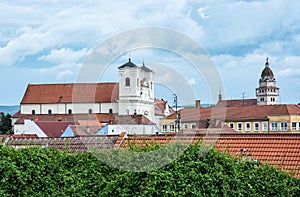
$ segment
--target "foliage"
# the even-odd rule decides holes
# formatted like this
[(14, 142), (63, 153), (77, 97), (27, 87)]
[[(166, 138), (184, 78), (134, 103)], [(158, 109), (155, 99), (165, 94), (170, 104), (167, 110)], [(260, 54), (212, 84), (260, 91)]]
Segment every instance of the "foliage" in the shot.
[(0, 134), (7, 134), (11, 133), (12, 129), (11, 115), (10, 114), (6, 114), (2, 116), (0, 123)]
[[(221, 154), (214, 150), (205, 151), (206, 155), (201, 156), (205, 147), (199, 144), (186, 147), (179, 144), (174, 144), (165, 149), (155, 146), (147, 146), (143, 149), (132, 147), (131, 152), (119, 150), (98, 152), (96, 157), (93, 153), (81, 153), (73, 154), (47, 148), (40, 148), (34, 147), (17, 150), (10, 147), (0, 147), (0, 196), (6, 196), (300, 196), (300, 179), (289, 176), (286, 172), (277, 170), (269, 166), (253, 161), (236, 160), (227, 154)], [(143, 172), (124, 171), (109, 166), (104, 162), (115, 162), (114, 166), (119, 166), (123, 163), (128, 163), (142, 156), (149, 164), (144, 168), (139, 168)], [(139, 154), (132, 156), (132, 152), (139, 153), (151, 153), (163, 149), (165, 157), (157, 156), (146, 157), (147, 154)], [(154, 160), (165, 159), (168, 164), (150, 171), (144, 171), (156, 167)]]

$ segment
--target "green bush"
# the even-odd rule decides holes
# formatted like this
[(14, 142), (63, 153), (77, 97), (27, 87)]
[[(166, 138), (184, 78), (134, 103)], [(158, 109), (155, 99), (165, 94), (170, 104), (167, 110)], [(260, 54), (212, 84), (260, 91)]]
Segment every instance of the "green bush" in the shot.
[[(285, 171), (279, 171), (272, 167), (253, 161), (234, 160), (229, 154), (221, 154), (214, 150), (207, 151), (201, 144), (192, 145), (185, 147), (179, 144), (174, 144), (164, 149), (156, 145), (148, 146), (144, 149), (132, 147), (134, 153), (142, 153), (132, 156), (132, 152), (120, 150), (73, 154), (53, 149), (33, 147), (17, 150), (10, 147), (0, 147), (0, 196), (6, 196), (300, 196), (300, 179), (291, 177)], [(111, 167), (104, 162), (120, 167), (124, 162), (130, 165), (132, 161), (140, 161), (138, 159), (145, 160), (144, 166), (133, 170), (142, 172), (125, 171)], [(163, 160), (168, 164), (153, 170), (149, 170), (157, 167), (153, 162)], [(146, 153), (154, 153), (160, 150), (164, 151), (163, 157), (159, 154), (141, 154)], [(206, 156), (201, 156), (203, 151), (207, 152)]]

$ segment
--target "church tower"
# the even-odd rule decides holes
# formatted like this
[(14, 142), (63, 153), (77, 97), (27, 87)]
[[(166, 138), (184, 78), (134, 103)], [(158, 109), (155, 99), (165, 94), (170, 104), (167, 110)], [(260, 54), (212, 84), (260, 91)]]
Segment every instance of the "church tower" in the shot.
[(273, 73), (269, 65), (268, 57), (266, 60), (265, 67), (261, 74), (261, 78), (259, 80), (259, 87), (257, 88), (256, 89), (257, 105), (271, 105), (278, 104), (279, 102), (279, 89), (280, 88), (276, 87), (276, 81)]
[(144, 115), (152, 121), (154, 121), (154, 88), (153, 75), (153, 71), (148, 68), (144, 64), (140, 67), (133, 63), (129, 57), (129, 61), (118, 68), (119, 70), (119, 115), (127, 115), (140, 114)]

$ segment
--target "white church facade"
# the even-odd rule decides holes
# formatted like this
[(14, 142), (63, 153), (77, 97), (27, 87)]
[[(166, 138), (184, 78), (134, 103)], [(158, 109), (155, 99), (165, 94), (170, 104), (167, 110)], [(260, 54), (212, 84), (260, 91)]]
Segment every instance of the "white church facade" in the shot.
[(20, 110), (19, 114), (16, 118), (14, 128), (15, 134), (20, 133), (21, 130), (24, 130), (24, 119), (35, 119), (38, 121), (38, 117), (52, 117), (52, 119), (59, 120), (67, 117), (85, 115), (92, 116), (96, 116), (101, 123), (108, 123), (110, 118), (103, 119), (98, 117), (105, 117), (111, 115), (125, 116), (138, 115), (143, 116), (153, 123), (158, 125), (159, 118), (161, 118), (161, 112), (156, 117), (157, 107), (155, 107), (154, 90), (154, 72), (143, 64), (138, 66), (132, 62), (130, 58), (128, 62), (118, 67), (119, 77), (118, 82), (100, 83), (80, 83), (58, 84), (29, 84), (26, 90), (20, 105)]

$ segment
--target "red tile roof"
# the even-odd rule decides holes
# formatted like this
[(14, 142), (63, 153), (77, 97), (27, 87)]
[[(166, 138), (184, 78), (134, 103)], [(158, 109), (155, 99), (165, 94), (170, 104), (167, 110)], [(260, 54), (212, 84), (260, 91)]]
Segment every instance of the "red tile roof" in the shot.
[[(157, 99), (154, 99), (155, 106), (154, 104), (155, 111), (155, 115), (165, 116), (164, 115), (165, 107), (167, 102), (162, 99), (161, 100)], [(175, 112), (169, 104), (169, 113), (171, 114)]]
[(49, 137), (60, 137), (65, 129), (66, 129), (68, 125), (73, 125), (74, 123), (74, 122), (56, 121), (37, 121), (39, 122), (35, 122), (45, 134)]
[(215, 106), (226, 107), (231, 107), (246, 106), (257, 105), (257, 99), (235, 99), (231, 100), (224, 100), (218, 101), (217, 105)]
[(218, 150), (222, 152), (225, 151), (238, 158), (241, 154), (241, 149), (247, 150), (246, 155), (251, 154), (254, 160), (258, 160), (262, 162), (267, 163), (275, 167), (289, 171), (295, 171), (300, 177), (300, 135), (296, 134), (255, 134), (257, 135), (249, 134), (239, 134), (234, 135), (223, 135), (219, 138), (218, 142), (215, 147)]
[(20, 112), (19, 110), (18, 112), (17, 112), (11, 116), (13, 117), (11, 118), (19, 118), (21, 113)]
[(22, 114), (16, 122), (15, 124), (24, 124), (24, 120), (27, 119), (37, 121), (73, 121), (73, 122), (86, 120), (89, 121), (97, 121), (100, 123), (109, 123), (111, 119), (112, 119), (114, 115), (112, 114), (50, 114), (52, 115), (46, 114), (38, 114), (34, 115), (28, 114)]
[(76, 135), (77, 136), (81, 136), (94, 135), (98, 132), (101, 127), (97, 125), (70, 125), (70, 127), (72, 130)]
[[(225, 119), (226, 121), (235, 120), (246, 120), (244, 119), (253, 120), (267, 120), (269, 116), (296, 115), (300, 115), (300, 105), (288, 104), (282, 104), (278, 105), (254, 105), (234, 107), (221, 107), (215, 106), (217, 107), (201, 108), (185, 108), (178, 111), (181, 117), (181, 122), (190, 121), (194, 121), (212, 119)], [(175, 112), (166, 118), (170, 119), (174, 119), (176, 115)]]
[(64, 103), (85, 102), (94, 102), (98, 103), (111, 102), (116, 102), (119, 96), (119, 92), (118, 83), (78, 83), (74, 84), (29, 84), (27, 88), (23, 98), (20, 104), (31, 104), (60, 103)]
[(59, 150), (63, 150), (67, 152), (86, 152), (91, 149), (93, 150), (98, 149), (113, 149), (114, 145), (118, 138), (118, 135), (99, 135), (95, 136), (74, 137), (60, 138), (8, 138), (8, 139), (5, 143), (17, 149), (33, 146), (38, 146), (51, 148), (55, 148)]
[(252, 159), (260, 161), (264, 163), (268, 163), (276, 168), (288, 171), (295, 171), (299, 177), (300, 175), (300, 134), (282, 134), (278, 133), (274, 134), (229, 134), (221, 133), (220, 135), (206, 134), (195, 134), (191, 135), (187, 134), (173, 134), (165, 135), (167, 134), (153, 135), (130, 135), (123, 141), (122, 148), (128, 149), (132, 143), (133, 144), (139, 146), (144, 146), (152, 144), (160, 144), (162, 145), (170, 143), (179, 142), (184, 144), (188, 144), (203, 141), (207, 144), (212, 145), (220, 152), (227, 152), (236, 158), (241, 156), (241, 149), (247, 150), (246, 155), (250, 154), (252, 155)]
[(10, 136), (13, 138), (37, 138), (39, 137), (35, 134), (14, 134)]

